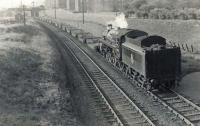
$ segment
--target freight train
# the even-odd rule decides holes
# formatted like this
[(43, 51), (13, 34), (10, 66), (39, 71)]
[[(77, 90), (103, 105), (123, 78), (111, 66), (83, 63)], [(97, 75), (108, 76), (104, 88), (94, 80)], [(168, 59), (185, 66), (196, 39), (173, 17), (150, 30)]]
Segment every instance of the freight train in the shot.
[(96, 49), (100, 53), (110, 62), (113, 64), (126, 74), (131, 79), (135, 80), (148, 90), (154, 89), (158, 89), (162, 87), (166, 87), (171, 88), (175, 87), (178, 83), (180, 79), (181, 69), (181, 52), (179, 47), (172, 46), (167, 44), (165, 38), (156, 35), (150, 36), (146, 32), (138, 30), (130, 29), (122, 29), (115, 29), (107, 30), (103, 35), (103, 39), (100, 40), (98, 45)]

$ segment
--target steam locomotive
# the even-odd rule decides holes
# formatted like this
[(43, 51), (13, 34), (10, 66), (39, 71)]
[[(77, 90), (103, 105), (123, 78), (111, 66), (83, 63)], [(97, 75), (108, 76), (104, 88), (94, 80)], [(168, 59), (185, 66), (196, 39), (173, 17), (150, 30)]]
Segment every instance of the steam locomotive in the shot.
[[(94, 41), (98, 40), (95, 46), (97, 51), (104, 56), (107, 60), (118, 68), (124, 73), (131, 79), (135, 81), (148, 90), (154, 89), (158, 89), (164, 87), (172, 88), (176, 86), (180, 80), (181, 70), (181, 51), (179, 47), (173, 46), (167, 44), (166, 39), (160, 36), (155, 35), (151, 36), (147, 33), (143, 31), (132, 29), (122, 28), (118, 28), (112, 29), (112, 25), (108, 25), (107, 30), (103, 33), (103, 37), (101, 39), (93, 37), (89, 34), (75, 28), (71, 27), (65, 27), (64, 31), (65, 30), (73, 36), (77, 38), (84, 43), (89, 43), (86, 41)], [(54, 24), (55, 26), (58, 24)]]
[(164, 86), (170, 88), (175, 87), (178, 83), (180, 79), (181, 69), (181, 52), (179, 47), (175, 47), (167, 44), (165, 38), (156, 35), (150, 36), (146, 32), (138, 30), (130, 29), (108, 29), (103, 35), (103, 39), (100, 40), (98, 45), (96, 49), (100, 53), (110, 62), (113, 64), (126, 74), (131, 79), (135, 80), (148, 90), (150, 90), (154, 88), (157, 89)]

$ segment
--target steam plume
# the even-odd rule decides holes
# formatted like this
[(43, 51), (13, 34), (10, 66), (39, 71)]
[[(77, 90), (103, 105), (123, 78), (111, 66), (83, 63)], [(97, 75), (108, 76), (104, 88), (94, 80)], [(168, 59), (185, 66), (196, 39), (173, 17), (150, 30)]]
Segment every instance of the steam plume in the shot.
[(122, 28), (127, 28), (128, 26), (127, 20), (126, 19), (124, 13), (121, 13), (120, 15), (116, 17), (114, 21), (107, 22), (109, 23), (107, 24), (112, 24), (113, 28), (119, 28), (117, 27)]

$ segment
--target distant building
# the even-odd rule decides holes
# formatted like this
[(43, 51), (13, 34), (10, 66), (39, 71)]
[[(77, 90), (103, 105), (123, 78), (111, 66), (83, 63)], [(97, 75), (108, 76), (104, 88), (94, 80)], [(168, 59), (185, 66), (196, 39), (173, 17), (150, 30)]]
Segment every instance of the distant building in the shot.
[[(119, 7), (115, 5), (117, 4), (115, 3), (119, 4), (117, 2), (121, 0), (84, 0), (84, 10), (88, 12), (92, 12), (109, 11), (115, 11), (113, 10)], [(46, 0), (45, 3), (46, 8), (55, 8), (55, 2), (57, 8), (61, 8), (73, 11), (78, 12), (82, 11), (83, 0)]]
[(21, 13), (17, 13), (15, 16), (15, 21), (18, 22), (23, 22), (24, 18), (24, 17)]
[(37, 8), (32, 8), (31, 13), (31, 17), (39, 17), (39, 11), (41, 11)]

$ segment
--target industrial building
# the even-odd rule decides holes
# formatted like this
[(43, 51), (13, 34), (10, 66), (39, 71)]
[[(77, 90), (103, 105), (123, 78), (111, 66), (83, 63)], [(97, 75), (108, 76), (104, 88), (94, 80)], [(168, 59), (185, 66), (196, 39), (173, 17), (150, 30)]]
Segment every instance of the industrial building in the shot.
[(46, 0), (45, 3), (45, 5), (47, 9), (50, 8), (60, 8), (76, 12), (78, 12), (82, 11), (82, 7), (84, 4), (84, 10), (88, 12), (92, 12), (109, 11), (115, 11), (117, 7), (118, 8), (120, 7), (119, 4), (121, 0)]

